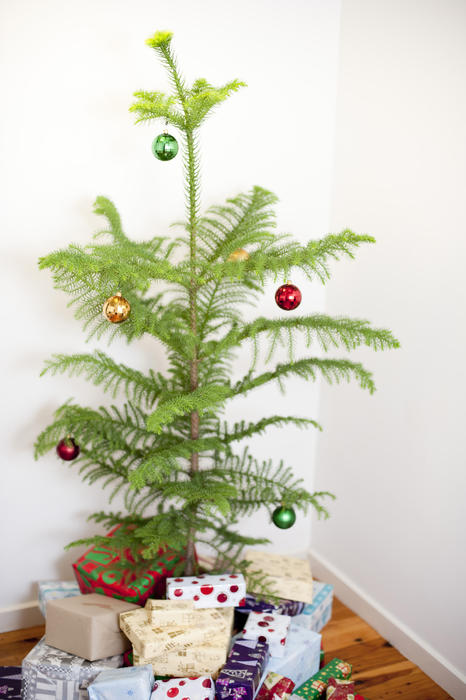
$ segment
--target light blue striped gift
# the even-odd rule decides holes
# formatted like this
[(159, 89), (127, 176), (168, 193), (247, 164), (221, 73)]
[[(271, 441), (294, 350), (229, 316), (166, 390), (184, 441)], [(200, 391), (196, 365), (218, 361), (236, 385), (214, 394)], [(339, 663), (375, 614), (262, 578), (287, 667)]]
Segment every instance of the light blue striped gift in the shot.
[(314, 581), (313, 584), (313, 602), (310, 604), (306, 604), (301, 614), (295, 616), (291, 618), (291, 627), (297, 626), (304, 627), (315, 632), (320, 632), (326, 623), (330, 620), (332, 612), (333, 594), (333, 585)]
[(60, 599), (80, 595), (80, 590), (76, 581), (40, 581), (38, 584), (38, 589), (39, 607), (44, 617), (46, 617), (46, 605), (49, 600)]

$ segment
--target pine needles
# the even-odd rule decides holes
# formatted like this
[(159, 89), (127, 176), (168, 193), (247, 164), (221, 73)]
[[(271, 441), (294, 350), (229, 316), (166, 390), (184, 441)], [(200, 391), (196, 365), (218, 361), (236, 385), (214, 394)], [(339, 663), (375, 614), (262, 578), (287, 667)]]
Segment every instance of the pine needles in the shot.
[[(173, 548), (188, 548), (187, 574), (195, 569), (192, 541), (210, 546), (220, 564), (248, 572), (241, 555), (243, 547), (268, 541), (239, 533), (235, 527), (239, 517), (248, 516), (263, 506), (271, 512), (280, 502), (306, 514), (311, 507), (319, 517), (328, 517), (326, 502), (334, 496), (326, 492), (309, 493), (284, 462), (257, 461), (246, 448), (237, 455), (234, 444), (274, 428), (322, 428), (312, 417), (270, 415), (256, 422), (241, 421), (229, 426), (221, 417), (227, 402), (275, 380), (284, 391), (287, 378), (298, 377), (309, 383), (320, 377), (330, 383), (354, 380), (371, 393), (376, 389), (370, 371), (347, 357), (332, 359), (319, 354), (341, 349), (348, 354), (363, 345), (377, 351), (398, 347), (398, 342), (387, 329), (373, 328), (368, 321), (318, 314), (243, 321), (244, 307), (258, 303), (265, 280), (281, 280), (299, 269), (310, 280), (328, 281), (331, 261), (354, 256), (360, 245), (374, 242), (374, 238), (347, 230), (301, 245), (290, 236), (277, 234), (274, 207), (278, 198), (262, 187), (237, 195), (201, 214), (198, 132), (204, 120), (245, 83), (234, 79), (217, 88), (202, 77), (189, 86), (180, 72), (171, 47), (171, 32), (157, 32), (147, 43), (157, 54), (168, 73), (173, 92), (137, 91), (131, 109), (138, 121), (159, 120), (178, 130), (183, 143), (186, 207), (183, 235), (177, 238), (155, 237), (148, 241), (135, 241), (126, 234), (116, 207), (107, 197), (97, 196), (93, 210), (107, 222), (89, 246), (72, 245), (41, 258), (39, 268), (51, 270), (55, 287), (67, 293), (88, 336), (124, 337), (129, 343), (146, 335), (163, 342), (169, 362), (168, 373), (142, 372), (117, 362), (103, 351), (53, 356), (41, 372), (81, 377), (106, 391), (117, 404), (94, 409), (67, 402), (57, 410), (53, 421), (36, 440), (36, 458), (53, 449), (64, 435), (72, 434), (82, 451), (76, 463), (84, 480), (108, 488), (110, 500), (120, 493), (127, 512), (95, 513), (95, 521), (109, 527), (121, 522), (127, 525), (112, 542), (116, 549), (129, 549), (136, 560), (150, 563), (163, 543)], [(119, 291), (131, 302), (131, 316), (124, 324), (112, 325), (101, 316), (104, 300)], [(251, 368), (241, 380), (233, 384), (230, 379), (236, 350), (245, 342), (252, 343)], [(295, 359), (294, 347), (299, 336), (312, 355)], [(277, 364), (273, 361), (277, 347), (289, 347), (288, 361)], [(270, 367), (256, 373), (259, 340), (266, 341), (261, 361)], [(241, 247), (250, 253), (246, 261), (231, 261), (230, 254)], [(72, 544), (110, 542), (99, 536)], [(256, 581), (254, 590), (260, 590), (264, 582)]]

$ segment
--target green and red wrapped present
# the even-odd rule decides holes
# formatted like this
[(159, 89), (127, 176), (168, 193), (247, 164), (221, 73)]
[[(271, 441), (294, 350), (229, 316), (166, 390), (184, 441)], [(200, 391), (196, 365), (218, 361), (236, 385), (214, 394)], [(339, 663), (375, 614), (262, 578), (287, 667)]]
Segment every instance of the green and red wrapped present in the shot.
[(343, 679), (344, 680), (350, 678), (352, 670), (352, 665), (337, 658), (335, 658), (293, 692), (292, 698), (305, 698), (305, 700), (316, 700), (322, 697), (326, 691), (328, 683), (331, 678)]
[[(151, 569), (137, 573), (129, 566), (135, 562), (129, 549), (124, 551), (123, 557), (128, 563), (128, 569), (121, 568), (121, 555), (113, 549), (110, 545), (95, 545), (84, 554), (72, 565), (81, 593), (96, 593), (138, 604), (143, 606), (149, 597), (163, 597), (165, 590), (167, 577), (173, 576), (180, 563), (184, 561), (185, 557), (183, 552), (161, 547), (158, 552), (156, 564), (151, 563)], [(108, 533), (107, 537), (111, 538), (122, 525), (118, 525)]]

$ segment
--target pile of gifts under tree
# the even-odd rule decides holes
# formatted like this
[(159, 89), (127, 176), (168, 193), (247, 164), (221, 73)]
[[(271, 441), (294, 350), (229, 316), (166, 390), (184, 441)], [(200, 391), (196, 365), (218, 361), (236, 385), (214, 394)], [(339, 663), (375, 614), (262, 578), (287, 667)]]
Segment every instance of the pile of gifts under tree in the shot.
[(172, 576), (184, 558), (180, 553), (161, 550), (158, 566), (140, 576), (114, 568), (118, 556), (109, 547), (93, 547), (73, 565), (78, 582), (39, 582), (39, 603), (46, 620), (46, 634), (23, 660), (21, 674), (22, 700), (120, 700), (207, 700), (296, 700), (322, 698), (337, 700), (364, 700), (355, 690), (351, 677), (351, 665), (337, 658), (324, 665), (320, 631), (331, 617), (333, 586), (312, 580), (309, 563), (304, 560), (251, 550), (245, 554), (250, 571), (266, 576), (270, 589), (281, 599), (275, 604), (267, 603), (247, 590), (242, 574), (232, 572), (216, 575), (205, 573), (190, 577)]

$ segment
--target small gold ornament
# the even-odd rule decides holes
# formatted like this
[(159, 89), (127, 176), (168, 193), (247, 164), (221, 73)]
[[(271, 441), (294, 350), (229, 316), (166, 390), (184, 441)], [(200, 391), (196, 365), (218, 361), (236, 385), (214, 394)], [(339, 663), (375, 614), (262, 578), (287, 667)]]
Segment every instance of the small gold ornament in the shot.
[(131, 309), (130, 304), (119, 292), (116, 294), (108, 298), (103, 305), (103, 314), (106, 319), (112, 323), (121, 323), (128, 319)]
[(244, 261), (248, 260), (250, 256), (249, 254), (245, 249), (239, 248), (234, 251), (228, 256), (227, 261), (232, 262)]

